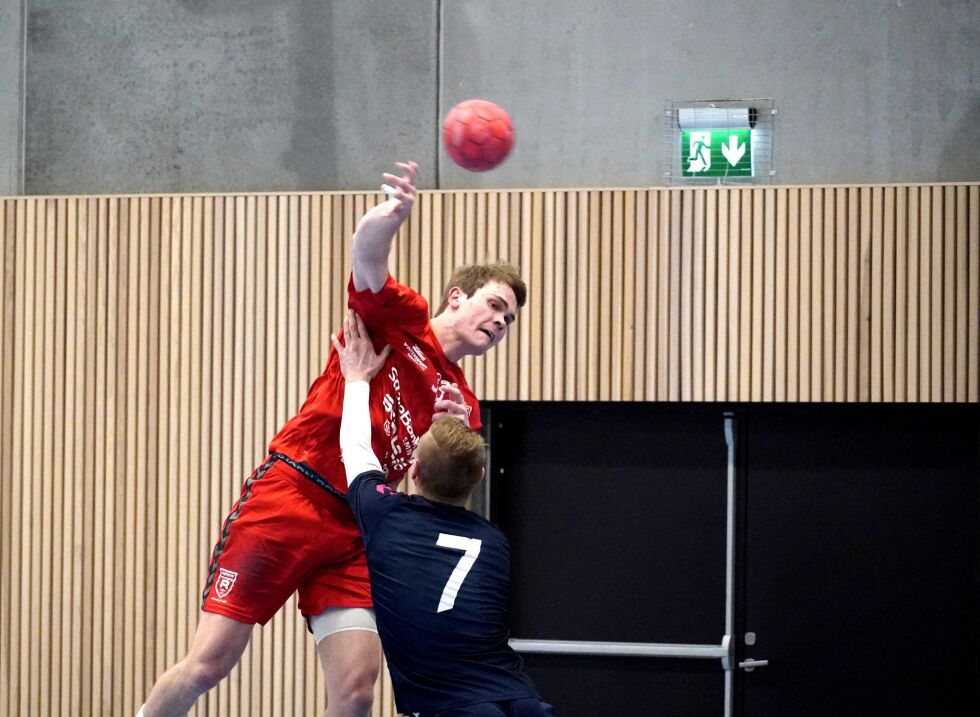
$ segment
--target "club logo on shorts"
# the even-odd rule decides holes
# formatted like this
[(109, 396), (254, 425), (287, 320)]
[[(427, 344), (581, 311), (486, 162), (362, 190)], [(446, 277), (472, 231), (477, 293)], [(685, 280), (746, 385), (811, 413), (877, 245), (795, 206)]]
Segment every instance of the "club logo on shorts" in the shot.
[(220, 599), (225, 598), (231, 591), (237, 578), (237, 572), (227, 570), (223, 568), (219, 568), (219, 574), (215, 586), (215, 594)]

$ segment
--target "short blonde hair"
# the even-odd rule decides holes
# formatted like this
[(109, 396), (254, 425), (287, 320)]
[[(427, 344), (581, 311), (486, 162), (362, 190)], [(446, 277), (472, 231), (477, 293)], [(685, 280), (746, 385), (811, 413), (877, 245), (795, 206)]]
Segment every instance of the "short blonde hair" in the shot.
[(418, 466), (424, 489), (431, 497), (449, 502), (465, 501), (482, 476), (486, 461), (486, 446), (481, 436), (455, 418), (444, 418), (435, 422), (419, 441), (416, 454)]

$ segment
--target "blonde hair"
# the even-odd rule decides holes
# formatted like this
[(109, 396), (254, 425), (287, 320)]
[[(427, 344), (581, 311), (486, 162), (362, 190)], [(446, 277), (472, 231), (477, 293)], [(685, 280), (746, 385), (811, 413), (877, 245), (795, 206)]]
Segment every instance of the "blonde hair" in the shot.
[(449, 293), (454, 287), (458, 287), (468, 297), (487, 284), (493, 281), (509, 286), (514, 292), (518, 308), (523, 307), (526, 301), (527, 293), (526, 285), (520, 275), (519, 269), (513, 265), (506, 263), (487, 264), (463, 266), (455, 270), (444, 290), (442, 301), (435, 315), (441, 314), (448, 305)]
[(482, 476), (486, 460), (486, 446), (481, 436), (455, 418), (444, 418), (435, 422), (419, 441), (416, 454), (423, 490), (431, 497), (449, 502), (465, 501)]

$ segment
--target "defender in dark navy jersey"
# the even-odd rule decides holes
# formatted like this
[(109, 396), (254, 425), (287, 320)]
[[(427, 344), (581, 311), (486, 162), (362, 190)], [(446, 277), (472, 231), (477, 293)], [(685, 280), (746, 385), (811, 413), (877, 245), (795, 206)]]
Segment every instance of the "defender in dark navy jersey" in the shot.
[(521, 658), (508, 645), (507, 611), (510, 568), (508, 539), (493, 524), (463, 507), (470, 493), (483, 477), (487, 449), (481, 437), (458, 420), (438, 420), (421, 438), (409, 474), (415, 481), (420, 494), (410, 496), (391, 490), (372, 447), (368, 407), (369, 381), (382, 365), (389, 349), (376, 355), (361, 319), (351, 311), (344, 324), (344, 344), (334, 339), (346, 383), (340, 441), (349, 486), (348, 499), (365, 543), (378, 631), (388, 660), (398, 711), (427, 717), (541, 717), (554, 714), (551, 706), (542, 701), (525, 672)]

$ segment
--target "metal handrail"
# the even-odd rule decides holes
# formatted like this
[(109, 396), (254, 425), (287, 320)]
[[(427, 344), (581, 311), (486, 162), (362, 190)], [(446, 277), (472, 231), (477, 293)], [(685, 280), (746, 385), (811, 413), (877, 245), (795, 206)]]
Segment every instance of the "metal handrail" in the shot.
[(729, 657), (729, 649), (724, 643), (720, 645), (708, 645), (656, 643), (611, 642), (518, 639), (510, 639), (509, 644), (515, 651), (527, 653), (623, 656), (662, 657), (723, 659)]

